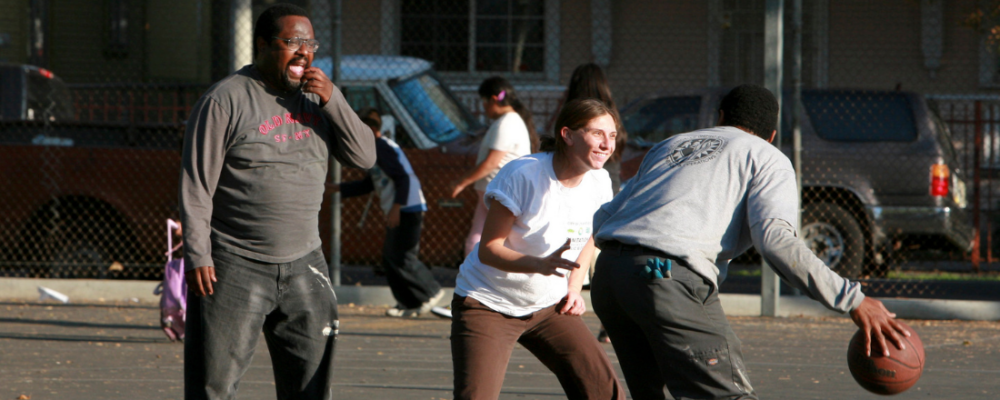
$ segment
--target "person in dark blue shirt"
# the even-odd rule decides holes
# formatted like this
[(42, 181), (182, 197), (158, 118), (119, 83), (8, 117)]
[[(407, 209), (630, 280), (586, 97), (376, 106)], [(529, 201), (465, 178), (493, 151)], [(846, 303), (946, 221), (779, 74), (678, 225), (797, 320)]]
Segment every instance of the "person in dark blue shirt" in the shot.
[(400, 146), (381, 134), (381, 118), (376, 110), (361, 112), (361, 120), (371, 128), (376, 138), (376, 165), (368, 171), (368, 176), (364, 179), (334, 185), (334, 190), (339, 190), (345, 198), (377, 192), (381, 207), (386, 217), (386, 234), (382, 255), (382, 266), (392, 292), (398, 304), (385, 312), (388, 317), (416, 317), (429, 311), (444, 297), (444, 292), (434, 278), (429, 268), (419, 260), (419, 243), (422, 226), (423, 212), (427, 210), (426, 201), (422, 192), (420, 183)]

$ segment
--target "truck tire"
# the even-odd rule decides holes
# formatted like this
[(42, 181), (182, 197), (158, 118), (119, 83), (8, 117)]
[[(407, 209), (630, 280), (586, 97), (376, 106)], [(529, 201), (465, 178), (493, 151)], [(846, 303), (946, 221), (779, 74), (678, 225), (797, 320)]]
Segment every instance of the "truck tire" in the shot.
[(865, 251), (865, 241), (861, 226), (852, 214), (841, 206), (833, 203), (820, 202), (807, 204), (802, 209), (802, 236), (807, 246), (834, 271), (846, 279), (857, 279), (860, 275), (864, 265)]

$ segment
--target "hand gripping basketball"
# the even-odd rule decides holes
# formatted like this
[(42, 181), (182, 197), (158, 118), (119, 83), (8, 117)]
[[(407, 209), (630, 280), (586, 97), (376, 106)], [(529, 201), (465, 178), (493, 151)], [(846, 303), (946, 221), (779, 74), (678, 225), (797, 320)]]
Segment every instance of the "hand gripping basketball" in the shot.
[(852, 319), (864, 334), (864, 348), (866, 355), (870, 355), (873, 342), (878, 344), (877, 348), (881, 350), (884, 356), (888, 356), (889, 352), (886, 340), (887, 335), (897, 348), (906, 349), (902, 337), (910, 337), (910, 332), (900, 323), (894, 319), (896, 315), (888, 311), (880, 301), (866, 297), (858, 307), (850, 312)]

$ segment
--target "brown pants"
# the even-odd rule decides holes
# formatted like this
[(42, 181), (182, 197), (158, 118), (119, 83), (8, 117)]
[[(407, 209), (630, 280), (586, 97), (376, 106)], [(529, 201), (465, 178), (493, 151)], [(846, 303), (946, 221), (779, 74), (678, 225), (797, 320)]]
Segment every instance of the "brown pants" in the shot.
[(604, 349), (591, 333), (580, 317), (559, 314), (555, 305), (524, 317), (511, 317), (492, 310), (472, 298), (455, 295), (452, 302), (453, 317), (451, 339), (454, 373), (454, 399), (498, 399), (506, 370), (515, 343), (519, 343), (529, 350), (547, 367), (556, 374), (568, 398), (573, 399), (625, 399), (625, 392)]

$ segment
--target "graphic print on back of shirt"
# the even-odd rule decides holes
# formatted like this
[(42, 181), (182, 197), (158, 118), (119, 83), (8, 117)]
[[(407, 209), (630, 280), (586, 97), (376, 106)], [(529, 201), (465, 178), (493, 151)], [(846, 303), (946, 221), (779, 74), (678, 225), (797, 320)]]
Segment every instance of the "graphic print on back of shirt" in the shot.
[(712, 160), (723, 150), (728, 141), (726, 138), (715, 136), (700, 136), (681, 140), (670, 150), (667, 156), (669, 167), (695, 164)]

